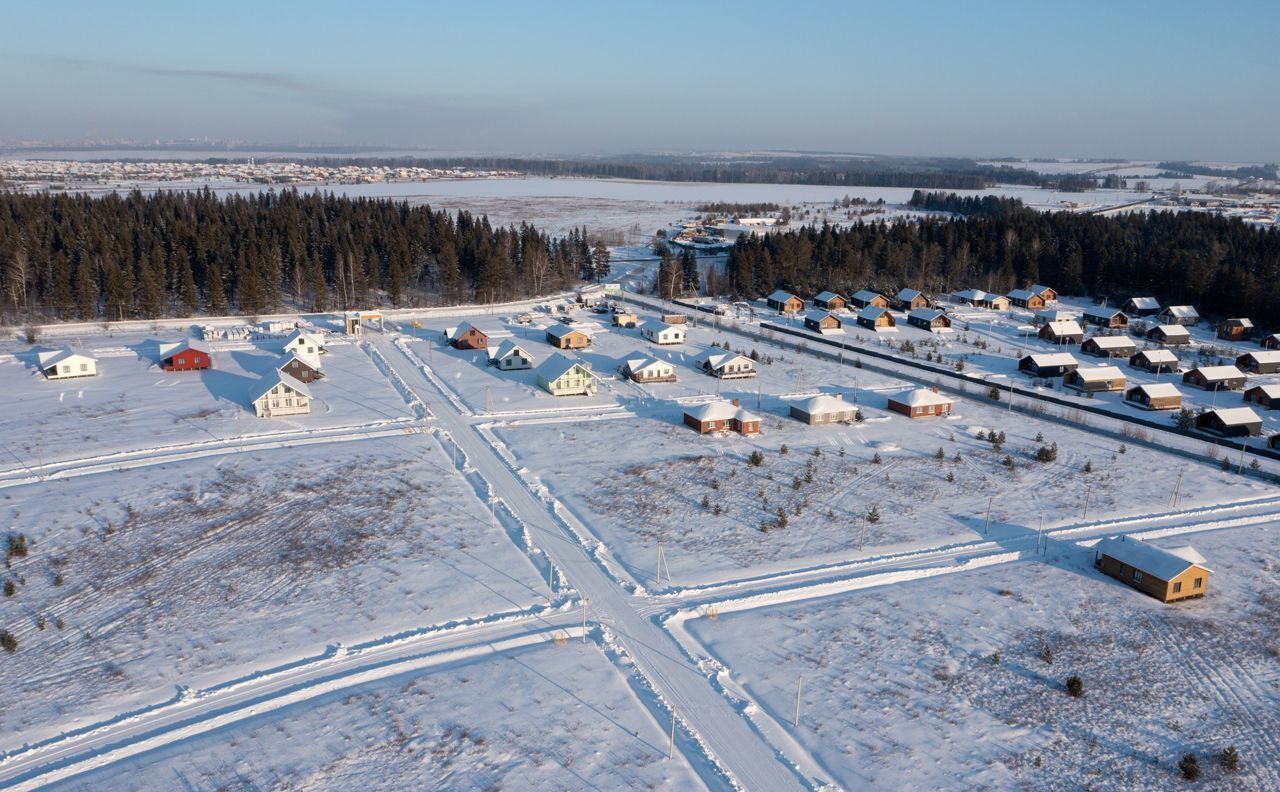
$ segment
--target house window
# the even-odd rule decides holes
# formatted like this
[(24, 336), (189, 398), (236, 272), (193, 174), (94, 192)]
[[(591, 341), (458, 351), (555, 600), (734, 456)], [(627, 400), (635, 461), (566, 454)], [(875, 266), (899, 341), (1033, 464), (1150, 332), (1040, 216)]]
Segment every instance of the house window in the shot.
[(69, 364), (62, 366), (62, 373), (65, 374), (70, 374), (71, 372), (71, 366)]
[(181, 357), (178, 357), (176, 362), (180, 365), (184, 365), (185, 363), (185, 358), (180, 356)]
[(1203, 579), (1202, 577), (1198, 577), (1194, 579), (1193, 588), (1197, 589), (1202, 587)]
[(1142, 582), (1142, 573), (1138, 570), (1134, 568), (1132, 577), (1135, 582)]
[(1182, 584), (1179, 580), (1178, 582), (1174, 582), (1173, 587), (1173, 593), (1180, 593), (1182, 589)]

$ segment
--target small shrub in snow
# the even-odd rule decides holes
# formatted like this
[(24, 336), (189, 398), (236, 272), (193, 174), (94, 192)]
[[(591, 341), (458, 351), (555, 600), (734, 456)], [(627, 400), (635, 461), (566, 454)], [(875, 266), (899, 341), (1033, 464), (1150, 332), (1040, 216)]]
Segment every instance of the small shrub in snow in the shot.
[(1175, 419), (1176, 426), (1180, 429), (1188, 430), (1195, 428), (1195, 420), (1197, 415), (1192, 409), (1182, 408)]
[(1083, 693), (1083, 683), (1081, 678), (1077, 675), (1073, 675), (1066, 680), (1066, 690), (1068, 694), (1074, 698), (1080, 698)]
[(1053, 664), (1055, 657), (1054, 649), (1047, 644), (1042, 644), (1040, 649), (1039, 658), (1046, 664)]
[(718, 479), (712, 479), (710, 482), (710, 488), (713, 490), (717, 490), (721, 487)]
[(782, 455), (785, 455), (789, 453), (789, 448), (786, 444), (782, 444), (779, 449), (779, 453)]
[(1000, 401), (1000, 393), (999, 389), (995, 386), (991, 386), (988, 391), (988, 397), (993, 401)]
[(1083, 468), (1083, 472), (1087, 474), (1088, 473), (1092, 473), (1093, 469), (1091, 461), (1086, 461), (1086, 462)]
[(941, 447), (939, 447), (935, 454), (936, 459), (940, 461), (945, 461), (945, 450)]
[(1220, 464), (1221, 470), (1226, 471), (1230, 471), (1231, 467), (1231, 464), (1228, 458), (1224, 456)]
[(866, 518), (868, 522), (874, 524), (880, 522), (880, 513), (877, 506), (873, 505), (867, 513)]
[(16, 586), (13, 580), (9, 579), (6, 579), (3, 586), (3, 592), (5, 597), (12, 597), (16, 592)]
[(778, 528), (785, 529), (788, 524), (788, 518), (784, 508), (779, 507), (776, 513), (777, 517), (776, 524)]
[(1038, 443), (1044, 443), (1044, 438), (1043, 433), (1038, 432), (1034, 439)]
[(793, 490), (797, 490), (801, 489), (802, 483), (801, 479), (798, 477), (793, 477), (792, 486)]
[(949, 470), (946, 476), (946, 481), (949, 483), (954, 483), (955, 480), (954, 473)]
[(52, 582), (55, 587), (62, 586), (64, 582), (64, 579), (61, 573), (55, 573), (54, 577)]
[(0, 648), (2, 648), (7, 652), (11, 653), (15, 652), (18, 647), (18, 642), (15, 636), (6, 629), (0, 629)]
[(701, 502), (701, 506), (704, 510), (710, 507), (709, 496), (704, 495)]
[(1199, 779), (1200, 773), (1198, 758), (1195, 753), (1186, 753), (1178, 763), (1178, 767), (1183, 777), (1186, 781), (1193, 782)]
[(865, 421), (865, 417), (860, 409), (856, 409), (854, 415), (854, 420), (857, 424)]
[(873, 456), (871, 460), (872, 464), (882, 464), (882, 458), (877, 451)]
[(815, 447), (813, 451), (813, 455), (815, 458), (819, 458), (823, 455), (820, 447)]
[(1127, 453), (1127, 448), (1125, 444), (1121, 444), (1118, 449), (1118, 453), (1123, 454)]
[(751, 453), (748, 458), (748, 462), (750, 466), (757, 467), (763, 464), (764, 458), (762, 453), (758, 450)]
[(29, 551), (27, 538), (24, 533), (14, 534), (10, 533), (7, 538), (7, 555), (11, 557), (26, 557)]
[(721, 515), (723, 510), (721, 505), (717, 503), (713, 508), (713, 514), (717, 516)]
[(1058, 456), (1058, 449), (1056, 442), (1048, 446), (1043, 446), (1039, 448), (1036, 454), (1037, 460), (1042, 463), (1047, 463), (1055, 461)]
[(1230, 772), (1235, 772), (1239, 769), (1240, 757), (1238, 751), (1234, 746), (1230, 746), (1222, 751), (1219, 755), (1220, 762), (1223, 768)]

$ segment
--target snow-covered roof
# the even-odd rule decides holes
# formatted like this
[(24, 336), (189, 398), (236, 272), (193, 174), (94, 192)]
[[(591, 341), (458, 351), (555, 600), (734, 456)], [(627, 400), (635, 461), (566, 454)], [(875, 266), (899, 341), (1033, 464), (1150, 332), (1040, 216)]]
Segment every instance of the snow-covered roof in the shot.
[(1079, 380), (1085, 382), (1099, 382), (1117, 379), (1125, 380), (1125, 375), (1121, 372), (1119, 368), (1114, 366), (1099, 366), (1093, 367), (1078, 368), (1074, 373)]
[(857, 315), (860, 319), (875, 320), (890, 312), (886, 309), (875, 306), (867, 306), (859, 311)]
[(1026, 301), (1032, 297), (1039, 296), (1039, 293), (1028, 289), (1014, 289), (1006, 294), (1007, 298)]
[(785, 302), (792, 299), (797, 299), (794, 294), (781, 290), (777, 290), (768, 296), (767, 300), (775, 302)]
[(518, 352), (521, 357), (533, 361), (533, 356), (519, 344), (513, 340), (504, 340), (496, 349), (492, 354), (493, 359), (501, 360)]
[(1156, 326), (1155, 330), (1158, 330), (1167, 337), (1174, 336), (1190, 336), (1190, 331), (1185, 327), (1181, 325), (1175, 325), (1164, 324)]
[(1055, 309), (1047, 309), (1036, 312), (1036, 316), (1041, 319), (1047, 322), (1074, 320), (1075, 314), (1067, 310)]
[(450, 341), (454, 341), (460, 338), (470, 330), (474, 329), (483, 335), (485, 335), (483, 331), (468, 322), (463, 321), (458, 326), (450, 328), (446, 328), (446, 333), (447, 337)]
[(549, 382), (554, 382), (568, 373), (575, 367), (581, 367), (586, 373), (591, 374), (590, 369), (586, 366), (579, 362), (557, 353), (553, 355), (537, 367), (536, 373)]
[(909, 302), (922, 295), (923, 293), (918, 290), (907, 288), (903, 288), (896, 294), (895, 299), (902, 302)]
[(1139, 390), (1151, 398), (1180, 397), (1181, 393), (1172, 383), (1164, 382), (1158, 383), (1147, 383), (1138, 385), (1130, 390)]
[(817, 301), (828, 302), (841, 296), (833, 291), (823, 291), (818, 294), (813, 298)]
[(714, 347), (699, 354), (695, 359), (700, 365), (704, 365), (714, 368), (719, 368), (740, 359), (750, 365), (754, 362), (749, 358), (743, 355), (729, 351), (723, 350)]
[(980, 301), (988, 299), (994, 296), (982, 290), (969, 288), (961, 291), (955, 292), (953, 296), (959, 299), (969, 301)]
[(1101, 540), (1093, 547), (1096, 551), (1155, 578), (1168, 582), (1193, 566), (1198, 566), (1207, 570), (1204, 557), (1189, 546), (1165, 549), (1141, 540), (1129, 537), (1109, 537)]
[(836, 317), (831, 312), (824, 310), (816, 310), (805, 313), (804, 318), (809, 321), (818, 322), (829, 317), (831, 318), (835, 318), (839, 321), (838, 317)]
[(1216, 415), (1224, 426), (1235, 426), (1261, 423), (1261, 419), (1250, 407), (1236, 407), (1234, 408), (1220, 408), (1207, 411), (1204, 415)]
[(932, 321), (945, 315), (944, 311), (939, 309), (925, 308), (917, 308), (911, 310), (908, 314), (909, 319), (911, 317), (925, 321)]
[(1083, 335), (1083, 328), (1074, 320), (1058, 320), (1049, 322), (1046, 325), (1053, 334), (1058, 335)]
[(657, 319), (648, 319), (642, 323), (639, 327), (642, 331), (646, 331), (653, 334), (658, 334), (670, 329), (674, 329), (677, 327)]
[(1120, 309), (1112, 307), (1094, 306), (1090, 306), (1085, 308), (1083, 312), (1085, 316), (1109, 319), (1123, 312)]
[(686, 410), (685, 414), (700, 422), (736, 419), (742, 422), (756, 421), (760, 420), (758, 416), (726, 400), (722, 400), (692, 407)]
[(39, 353), (38, 358), (41, 368), (46, 369), (55, 365), (74, 360), (82, 360), (96, 362), (96, 358), (83, 352), (74, 351), (69, 347), (63, 347), (62, 349), (43, 352)]
[(653, 367), (657, 367), (662, 370), (670, 370), (674, 367), (669, 363), (652, 358), (646, 357), (626, 359), (624, 366), (626, 371), (633, 373)]
[(811, 415), (817, 415), (837, 413), (856, 409), (855, 406), (839, 397), (826, 394), (821, 394), (800, 402), (797, 406), (805, 412)]
[(319, 371), (322, 365), (319, 356), (294, 350), (280, 358), (276, 366), (277, 370), (281, 370), (285, 368), (294, 360), (299, 360), (307, 366), (314, 370)]
[(1248, 389), (1250, 391), (1259, 390), (1269, 399), (1280, 399), (1280, 384), (1261, 384)]
[(202, 353), (206, 355), (211, 355), (211, 347), (204, 341), (192, 338), (187, 338), (177, 342), (160, 344), (160, 353), (162, 358), (167, 358), (188, 350), (188, 349)]
[(1178, 318), (1198, 318), (1199, 314), (1193, 306), (1184, 305), (1178, 306), (1169, 306), (1165, 308), (1163, 312)]
[(1070, 353), (1041, 353), (1027, 356), (1036, 367), (1047, 367), (1069, 365), (1078, 365), (1079, 361)]
[(1129, 301), (1133, 303), (1134, 307), (1139, 310), (1158, 310), (1160, 305), (1157, 299), (1153, 297), (1131, 297)]
[(1094, 336), (1088, 339), (1100, 349), (1109, 350), (1132, 348), (1136, 345), (1131, 339), (1123, 336)]
[(310, 398), (311, 392), (306, 384), (291, 376), (277, 369), (265, 375), (251, 393), (251, 401), (255, 402), (267, 395), (270, 391), (278, 385), (283, 384), (294, 391)]
[(1234, 365), (1223, 365), (1221, 366), (1208, 366), (1198, 367), (1192, 370), (1198, 372), (1207, 380), (1243, 378), (1247, 375)]
[(289, 345), (300, 339), (304, 339), (317, 347), (323, 347), (323, 337), (317, 333), (310, 333), (299, 329), (294, 331), (285, 339), (285, 346)]
[(953, 404), (954, 400), (928, 388), (918, 388), (901, 392), (889, 397), (890, 401), (912, 407), (948, 404)]
[(546, 330), (547, 334), (559, 339), (574, 333), (578, 333), (584, 335), (588, 335), (583, 329), (561, 323), (555, 323)]
[(1048, 291), (1053, 291), (1056, 295), (1056, 290), (1051, 287), (1041, 284), (1034, 284), (1029, 287), (1029, 290), (1037, 294), (1043, 294)]
[(1139, 352), (1143, 355), (1152, 363), (1165, 363), (1176, 364), (1180, 361), (1172, 351), (1165, 349), (1149, 349)]
[(1252, 329), (1254, 325), (1250, 318), (1229, 318), (1225, 320), (1224, 324), (1239, 326), (1244, 329)]
[(1259, 363), (1280, 363), (1280, 350), (1260, 350), (1248, 352), (1241, 356), (1250, 358)]
[(883, 295), (873, 291), (863, 289), (853, 294), (850, 299), (855, 301), (864, 302), (869, 302), (877, 298), (883, 299)]

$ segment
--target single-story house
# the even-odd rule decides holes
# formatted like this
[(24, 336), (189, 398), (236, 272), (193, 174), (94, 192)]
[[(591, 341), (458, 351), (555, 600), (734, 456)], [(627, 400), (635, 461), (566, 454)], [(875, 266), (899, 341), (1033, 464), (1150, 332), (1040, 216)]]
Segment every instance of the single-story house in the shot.
[(1071, 353), (1048, 353), (1046, 354), (1033, 354), (1023, 357), (1019, 362), (1019, 370), (1034, 377), (1046, 378), (1063, 376), (1068, 372), (1077, 369), (1080, 363)]
[(1068, 372), (1064, 375), (1064, 386), (1069, 387), (1084, 393), (1109, 392), (1123, 390), (1126, 384), (1126, 377), (1117, 366), (1097, 366), (1076, 369)]
[(907, 288), (902, 288), (895, 296), (892, 302), (899, 310), (908, 311), (928, 308), (931, 304), (929, 298), (922, 292), (918, 290)]
[(1045, 300), (1039, 293), (1026, 289), (1016, 289), (1009, 292), (1005, 295), (1009, 300), (1011, 304), (1021, 307), (1038, 310), (1045, 307)]
[(977, 307), (1003, 311), (1008, 309), (1010, 305), (1009, 299), (1002, 295), (993, 294), (977, 289), (965, 289), (952, 295), (958, 301)]
[(161, 344), (160, 349), (160, 356), (161, 368), (166, 371), (185, 371), (209, 369), (212, 364), (212, 353), (210, 347), (203, 341), (189, 338), (175, 343)]
[(804, 324), (807, 329), (821, 333), (839, 330), (842, 328), (842, 322), (838, 317), (826, 310), (821, 310), (817, 311), (812, 311), (805, 315), (804, 320)]
[(546, 340), (552, 345), (562, 349), (574, 349), (585, 348), (591, 344), (591, 337), (582, 331), (562, 323), (556, 323), (546, 329)]
[(804, 305), (802, 300), (789, 292), (778, 290), (769, 295), (766, 299), (767, 306), (782, 313), (791, 314), (796, 313), (803, 309)]
[(647, 320), (639, 326), (642, 337), (651, 342), (660, 345), (682, 344), (685, 340), (685, 329), (681, 326), (669, 324), (658, 320)]
[(513, 340), (504, 340), (490, 356), (489, 363), (502, 371), (525, 370), (532, 368), (535, 362), (534, 356)]
[(943, 395), (935, 388), (917, 388), (902, 392), (887, 398), (887, 408), (912, 418), (931, 416), (948, 415), (953, 411), (954, 400)]
[(1134, 367), (1158, 373), (1162, 371), (1175, 372), (1179, 364), (1179, 360), (1173, 352), (1166, 349), (1149, 349), (1139, 351), (1130, 357), (1129, 364)]
[(670, 314), (664, 314), (660, 316), (661, 321), (670, 325), (687, 325), (689, 322), (689, 318), (688, 314), (682, 313), (674, 313)]
[(1100, 357), (1130, 357), (1136, 353), (1136, 344), (1126, 336), (1094, 336), (1084, 341), (1080, 348), (1082, 352)]
[(488, 335), (468, 322), (464, 322), (455, 327), (447, 328), (445, 332), (447, 342), (456, 349), (467, 350), (488, 349)]
[(837, 293), (827, 290), (821, 292), (813, 298), (813, 303), (815, 307), (829, 311), (842, 310), (847, 306), (847, 301)]
[(1129, 316), (1134, 317), (1141, 317), (1155, 315), (1159, 313), (1161, 307), (1157, 299), (1153, 297), (1131, 297), (1121, 306), (1121, 310)]
[(1182, 382), (1208, 390), (1236, 390), (1242, 388), (1246, 381), (1246, 375), (1238, 367), (1231, 365), (1225, 366), (1206, 366), (1194, 368), (1184, 373)]
[(756, 376), (754, 361), (743, 355), (713, 347), (703, 352), (695, 358), (695, 364), (703, 372), (722, 379), (746, 378)]
[(1083, 319), (1085, 323), (1107, 328), (1115, 329), (1127, 327), (1128, 317), (1120, 309), (1095, 306), (1084, 308)]
[(307, 414), (311, 412), (311, 394), (306, 384), (278, 370), (273, 370), (270, 374), (266, 375), (251, 393), (250, 398), (255, 414), (259, 417), (274, 417)]
[(321, 335), (300, 330), (294, 330), (287, 338), (283, 346), (283, 353), (296, 352), (307, 355), (317, 355), (327, 353)]
[(627, 359), (620, 368), (620, 374), (638, 383), (673, 382), (677, 381), (674, 366), (668, 362), (646, 357)]
[(1041, 322), (1066, 321), (1074, 321), (1078, 319), (1079, 314), (1068, 310), (1058, 309), (1044, 309), (1046, 310), (1037, 311), (1035, 315)]
[(633, 313), (614, 313), (612, 319), (613, 326), (622, 327), (636, 327), (638, 324), (638, 316)]
[(937, 332), (952, 328), (952, 322), (949, 316), (942, 310), (930, 308), (918, 308), (910, 311), (907, 316), (908, 324), (933, 332)]
[(292, 352), (280, 359), (277, 364), (276, 370), (302, 383), (311, 383), (324, 377), (322, 370), (319, 355), (309, 355)]
[(1280, 333), (1274, 333), (1260, 339), (1259, 344), (1263, 349), (1280, 349)]
[(1132, 537), (1107, 537), (1095, 544), (1095, 566), (1104, 573), (1165, 603), (1202, 596), (1206, 593), (1210, 572), (1203, 556), (1189, 546), (1166, 549)]
[(1066, 344), (1079, 344), (1084, 336), (1084, 331), (1076, 321), (1072, 320), (1059, 321), (1049, 322), (1041, 326), (1038, 332), (1038, 337), (1057, 345)]
[(1195, 420), (1196, 426), (1199, 430), (1224, 437), (1260, 436), (1262, 429), (1262, 420), (1251, 408), (1246, 407), (1212, 409), (1198, 415)]
[(554, 396), (591, 395), (596, 392), (596, 379), (587, 365), (570, 359), (558, 353), (553, 355), (536, 368), (537, 385)]
[(378, 311), (358, 311), (344, 311), (344, 328), (347, 335), (362, 335), (364, 326), (376, 326), (381, 331), (384, 325), (384, 318), (382, 313)]
[(1236, 366), (1245, 371), (1256, 374), (1268, 374), (1280, 372), (1280, 350), (1263, 350), (1265, 351), (1249, 352), (1238, 357), (1236, 361)]
[(857, 407), (851, 403), (844, 401), (839, 394), (832, 395), (820, 394), (797, 404), (789, 405), (789, 412), (791, 417), (808, 424), (813, 425), (853, 421), (857, 412)]
[(881, 294), (868, 290), (863, 289), (855, 293), (849, 298), (848, 303), (851, 308), (860, 309), (864, 309), (870, 307), (875, 307), (883, 309), (888, 309), (890, 304), (888, 298)]
[(1219, 323), (1217, 330), (1217, 337), (1222, 339), (1236, 341), (1251, 337), (1255, 330), (1253, 322), (1247, 318), (1228, 318)]
[(754, 435), (759, 433), (761, 421), (760, 417), (742, 408), (737, 399), (729, 401), (718, 401), (696, 406), (685, 410), (683, 417), (684, 423), (702, 434), (731, 431), (744, 435)]
[(1183, 326), (1176, 324), (1160, 324), (1148, 330), (1145, 336), (1150, 340), (1166, 345), (1186, 345), (1191, 343), (1190, 332)]
[(1164, 324), (1171, 324), (1192, 326), (1198, 324), (1200, 317), (1194, 306), (1182, 305), (1180, 306), (1167, 306), (1158, 314), (1159, 320)]
[(1280, 409), (1280, 384), (1263, 384), (1246, 389), (1243, 394), (1243, 401), (1257, 404), (1265, 410)]
[(886, 308), (875, 306), (869, 306), (859, 311), (856, 318), (857, 323), (862, 326), (877, 330), (896, 327), (896, 321), (893, 316)]
[(1163, 382), (1137, 385), (1125, 392), (1125, 400), (1151, 410), (1169, 410), (1181, 408), (1182, 399), (1181, 392), (1171, 383)]
[(41, 371), (50, 380), (95, 376), (98, 372), (96, 358), (84, 353), (74, 351), (67, 346), (59, 350), (38, 353), (38, 361)]
[(1046, 303), (1057, 301), (1058, 295), (1055, 289), (1041, 284), (1032, 284), (1029, 288), (1029, 290), (1041, 296)]

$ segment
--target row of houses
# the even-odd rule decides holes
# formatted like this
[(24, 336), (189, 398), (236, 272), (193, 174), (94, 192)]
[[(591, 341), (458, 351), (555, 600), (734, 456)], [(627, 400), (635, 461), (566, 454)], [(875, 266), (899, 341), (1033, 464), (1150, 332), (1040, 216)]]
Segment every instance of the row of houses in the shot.
[[(733, 432), (743, 435), (759, 434), (761, 418), (742, 407), (737, 399), (711, 402), (686, 409), (683, 414), (683, 423), (703, 434)], [(855, 422), (858, 406), (844, 400), (840, 394), (821, 394), (789, 406), (789, 417), (813, 426)], [(938, 389), (916, 388), (888, 397), (887, 408), (911, 418), (918, 418), (950, 415), (954, 405), (954, 400), (940, 393)]]

